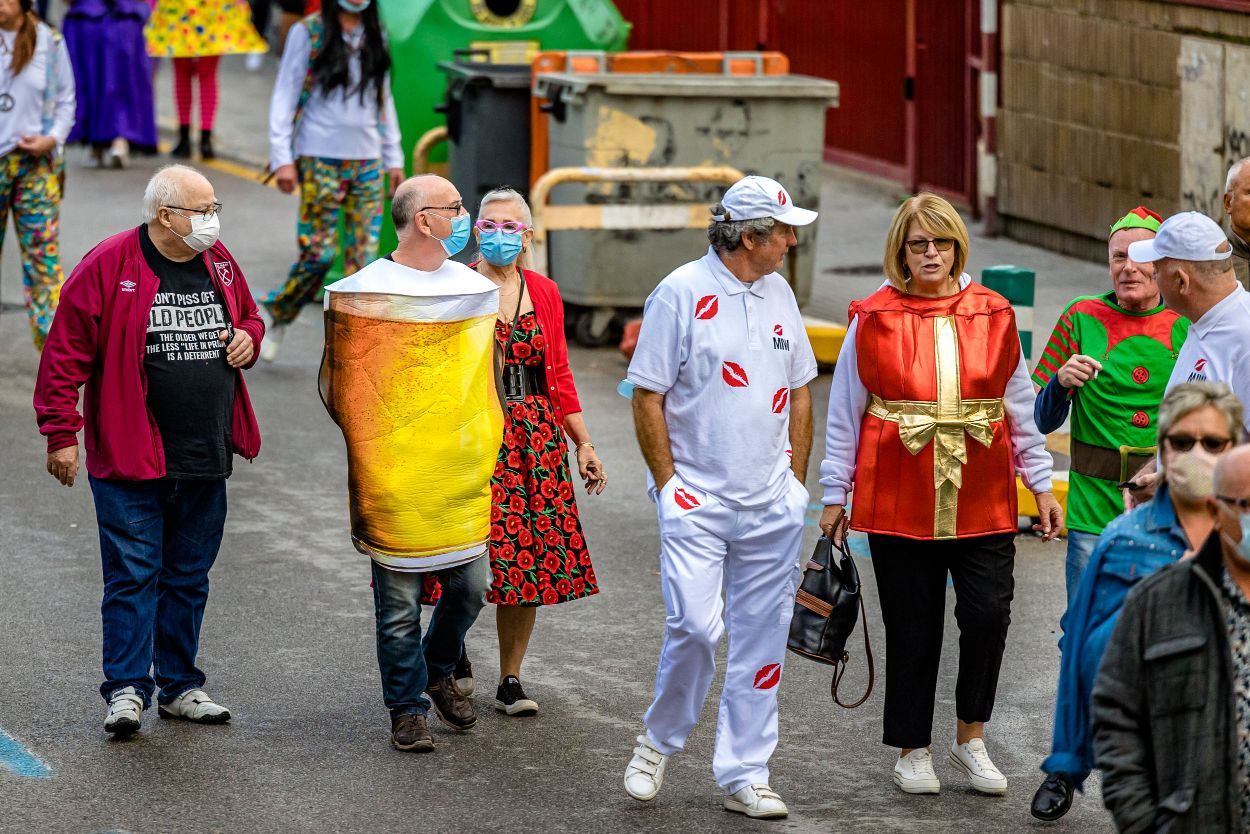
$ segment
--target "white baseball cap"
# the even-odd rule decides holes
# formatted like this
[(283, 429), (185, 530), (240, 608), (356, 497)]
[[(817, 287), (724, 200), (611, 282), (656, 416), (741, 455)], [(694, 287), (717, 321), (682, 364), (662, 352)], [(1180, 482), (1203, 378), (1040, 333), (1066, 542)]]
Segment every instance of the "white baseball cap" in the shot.
[(716, 222), (736, 221), (769, 218), (794, 226), (804, 226), (813, 222), (818, 216), (817, 212), (795, 206), (785, 188), (776, 180), (752, 174), (741, 179), (726, 191), (721, 202), (724, 213), (712, 216)]
[(1172, 215), (1160, 225), (1154, 238), (1130, 243), (1128, 250), (1129, 258), (1139, 263), (1154, 262), (1166, 257), (1189, 261), (1210, 261), (1226, 259), (1232, 255), (1232, 249), (1225, 234), (1219, 225), (1204, 214), (1193, 210)]

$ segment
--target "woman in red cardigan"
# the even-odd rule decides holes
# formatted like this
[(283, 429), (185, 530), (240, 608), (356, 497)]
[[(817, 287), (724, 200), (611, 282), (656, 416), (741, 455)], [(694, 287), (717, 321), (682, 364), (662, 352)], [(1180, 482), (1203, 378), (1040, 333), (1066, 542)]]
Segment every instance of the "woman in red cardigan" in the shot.
[[(574, 443), (579, 475), (588, 494), (601, 494), (608, 479), (589, 435), (568, 362), (562, 301), (555, 282), (523, 267), (524, 253), (533, 237), (531, 212), (522, 195), (510, 188), (499, 188), (483, 196), (475, 228), (482, 256), (475, 269), (499, 286), (500, 302), (495, 336), (504, 358), (505, 429), (492, 484), (493, 501), (490, 546), (493, 582), (486, 599), (496, 604), (500, 662), (496, 708), (511, 716), (536, 714), (539, 706), (523, 692), (519, 676), (538, 608), (597, 594), (597, 582), (581, 526), (567, 456), (566, 436)], [(473, 683), (466, 655), (455, 675), (460, 691), (471, 695)]]

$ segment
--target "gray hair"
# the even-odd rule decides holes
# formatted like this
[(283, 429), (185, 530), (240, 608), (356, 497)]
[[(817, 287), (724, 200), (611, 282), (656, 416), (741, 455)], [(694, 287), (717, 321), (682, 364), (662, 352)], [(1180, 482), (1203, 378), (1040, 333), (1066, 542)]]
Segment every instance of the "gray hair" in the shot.
[(1228, 171), (1226, 178), (1224, 194), (1230, 194), (1233, 190), (1235, 181), (1244, 165), (1250, 161), (1250, 157), (1243, 157), (1232, 164)]
[(1230, 434), (1236, 444), (1241, 437), (1243, 414), (1243, 405), (1228, 385), (1222, 382), (1196, 381), (1179, 384), (1171, 389), (1161, 401), (1157, 417), (1158, 443), (1162, 447), (1164, 438), (1178, 421), (1197, 410), (1209, 406), (1215, 408), (1227, 422)]
[(148, 223), (155, 219), (160, 207), (181, 205), (183, 202), (180, 184), (187, 173), (203, 176), (197, 170), (189, 166), (180, 164), (172, 164), (160, 168), (151, 178), (145, 188), (141, 216), (143, 222)]
[(501, 186), (486, 193), (481, 199), (478, 210), (479, 217), (488, 205), (496, 203), (502, 203), (515, 202), (520, 208), (520, 212), (526, 225), (532, 227), (533, 223), (531, 209), (524, 197), (516, 190), (508, 186)]
[[(731, 220), (720, 221), (713, 219), (708, 227), (707, 233), (710, 244), (719, 253), (735, 252), (741, 245), (743, 236), (747, 235), (753, 238), (765, 238), (770, 236), (777, 222), (771, 217), (737, 221)], [(723, 204), (718, 202), (711, 209), (712, 216), (723, 216), (725, 212)]]

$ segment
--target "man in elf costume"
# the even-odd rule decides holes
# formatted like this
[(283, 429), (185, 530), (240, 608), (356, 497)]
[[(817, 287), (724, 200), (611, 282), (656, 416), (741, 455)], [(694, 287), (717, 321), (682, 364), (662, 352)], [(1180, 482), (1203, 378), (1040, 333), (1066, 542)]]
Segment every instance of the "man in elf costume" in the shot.
[(1119, 486), (1155, 455), (1156, 414), (1165, 387), (1191, 323), (1163, 305), (1151, 264), (1138, 264), (1127, 256), (1131, 242), (1153, 238), (1163, 218), (1140, 205), (1111, 226), (1107, 249), (1112, 292), (1075, 298), (1062, 313), (1033, 373), (1033, 380), (1039, 391), (1034, 416), (1042, 432), (1055, 432), (1071, 412), (1071, 468), (1067, 509), (1068, 544), (1066, 568), (1066, 588), (1069, 601), (1077, 589), (1083, 569), (1104, 527), (1125, 509)]

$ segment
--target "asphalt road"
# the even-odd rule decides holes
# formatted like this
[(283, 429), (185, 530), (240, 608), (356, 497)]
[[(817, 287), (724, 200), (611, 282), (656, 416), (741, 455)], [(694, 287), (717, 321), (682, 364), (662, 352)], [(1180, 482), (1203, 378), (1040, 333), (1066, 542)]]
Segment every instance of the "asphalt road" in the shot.
[[(146, 717), (143, 731), (128, 741), (112, 741), (102, 731), (104, 705), (98, 696), (100, 567), (91, 498), (85, 481), (67, 490), (48, 477), (30, 402), (37, 361), (22, 311), (12, 235), (2, 261), (0, 339), (0, 729), (0, 832), (269, 832), (759, 830), (766, 826), (724, 813), (710, 770), (717, 688), (685, 753), (672, 761), (660, 799), (644, 806), (625, 796), (619, 780), (650, 697), (663, 620), (654, 518), (625, 403), (613, 392), (625, 365), (614, 351), (573, 350), (572, 360), (590, 427), (613, 481), (606, 495), (580, 502), (602, 594), (541, 612), (523, 679), (543, 711), (534, 719), (506, 719), (491, 709), (497, 661), (493, 609), (487, 608), (468, 639), (481, 684), (478, 728), (459, 737), (434, 724), (437, 752), (423, 757), (391, 751), (375, 661), (368, 563), (348, 542), (344, 444), (319, 403), (314, 384), (321, 339), (320, 316), (307, 313), (292, 329), (279, 362), (247, 373), (265, 444), (255, 464), (239, 463), (229, 485), (230, 513), (202, 636), (201, 664), (209, 674), (208, 690), (236, 714), (229, 726), (199, 727)], [(1056, 625), (1062, 610), (1062, 546), (1020, 537), (1015, 614), (988, 744), (1012, 784), (1005, 799), (972, 794), (938, 754), (945, 791), (938, 797), (904, 797), (890, 782), (893, 753), (880, 744), (881, 689), (860, 709), (848, 712), (830, 704), (826, 667), (791, 658), (781, 688), (781, 743), (772, 763), (773, 784), (792, 808), (790, 820), (766, 825), (776, 831), (1021, 831), (1036, 825), (1026, 810), (1049, 742), (1057, 664)], [(240, 178), (212, 172), (224, 208), (224, 235), (257, 292), (277, 284), (293, 255), (294, 200)], [(71, 265), (102, 237), (136, 222), (143, 184), (154, 162), (127, 172), (95, 172), (71, 165), (61, 241), (65, 263)], [(952, 734), (956, 632), (950, 619), (936, 718), (939, 752)], [(1094, 786), (1063, 824), (1067, 832), (1111, 831)], [(860, 558), (879, 665), (885, 654), (869, 560)], [(829, 377), (815, 383), (817, 413), (824, 414)], [(862, 666), (847, 678), (850, 691), (863, 684)], [(815, 538), (816, 505), (811, 506), (807, 547)]]

